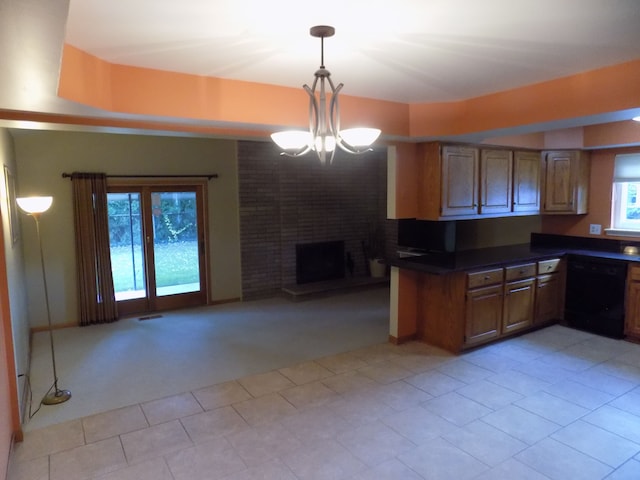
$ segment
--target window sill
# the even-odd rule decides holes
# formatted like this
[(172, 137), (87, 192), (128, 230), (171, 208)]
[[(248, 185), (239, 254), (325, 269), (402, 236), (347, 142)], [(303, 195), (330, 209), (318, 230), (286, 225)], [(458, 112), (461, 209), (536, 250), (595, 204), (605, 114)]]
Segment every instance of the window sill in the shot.
[(618, 229), (608, 228), (604, 230), (606, 236), (607, 235), (627, 237), (640, 237), (640, 230)]

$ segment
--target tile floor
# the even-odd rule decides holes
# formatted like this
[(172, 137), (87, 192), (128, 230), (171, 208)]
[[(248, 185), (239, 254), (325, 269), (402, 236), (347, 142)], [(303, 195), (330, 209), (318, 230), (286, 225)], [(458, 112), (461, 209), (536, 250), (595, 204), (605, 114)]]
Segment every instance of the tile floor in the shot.
[(419, 342), (398, 346), (383, 344), (334, 355), (216, 385), (27, 432), (23, 443), (15, 447), (9, 480), (63, 479), (142, 480), (266, 479), (289, 480), (325, 479), (380, 480), (390, 479), (513, 480), (640, 479), (640, 345), (617, 341), (558, 326), (554, 326), (457, 357)]

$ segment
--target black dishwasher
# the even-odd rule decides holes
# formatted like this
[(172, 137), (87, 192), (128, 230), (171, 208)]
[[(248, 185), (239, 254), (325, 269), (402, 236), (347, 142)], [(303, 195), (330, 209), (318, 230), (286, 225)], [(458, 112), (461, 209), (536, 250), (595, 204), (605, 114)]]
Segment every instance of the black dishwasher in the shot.
[(565, 320), (569, 326), (590, 332), (614, 338), (622, 338), (624, 334), (624, 308), (627, 262), (619, 260), (577, 255), (570, 255), (568, 260), (567, 271), (565, 314)]

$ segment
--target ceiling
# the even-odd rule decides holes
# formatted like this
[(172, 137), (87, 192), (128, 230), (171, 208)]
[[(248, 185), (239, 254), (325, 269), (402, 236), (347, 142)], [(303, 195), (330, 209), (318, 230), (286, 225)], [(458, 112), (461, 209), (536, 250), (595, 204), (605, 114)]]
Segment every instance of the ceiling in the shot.
[(325, 64), (335, 83), (344, 82), (343, 94), (408, 103), (425, 103), (461, 100), (518, 87), (640, 58), (640, 0), (370, 0), (366, 2), (350, 0), (311, 2), (304, 0), (118, 0), (71, 0), (65, 36), (68, 43), (109, 62), (165, 70), (294, 87), (312, 82), (313, 74), (320, 64), (320, 40), (309, 35), (309, 27), (324, 24), (336, 27), (336, 35), (325, 40)]

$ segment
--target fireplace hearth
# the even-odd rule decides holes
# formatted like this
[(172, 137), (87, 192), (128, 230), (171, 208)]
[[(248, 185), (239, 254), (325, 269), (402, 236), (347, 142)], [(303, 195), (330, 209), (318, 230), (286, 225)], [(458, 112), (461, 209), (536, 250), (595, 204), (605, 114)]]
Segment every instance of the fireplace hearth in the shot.
[(331, 280), (344, 279), (345, 270), (344, 241), (328, 241), (326, 242), (320, 242), (300, 244), (296, 244), (296, 280), (297, 284), (301, 284)]

